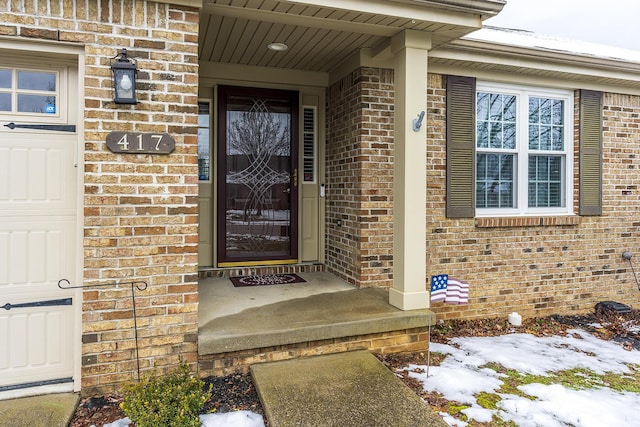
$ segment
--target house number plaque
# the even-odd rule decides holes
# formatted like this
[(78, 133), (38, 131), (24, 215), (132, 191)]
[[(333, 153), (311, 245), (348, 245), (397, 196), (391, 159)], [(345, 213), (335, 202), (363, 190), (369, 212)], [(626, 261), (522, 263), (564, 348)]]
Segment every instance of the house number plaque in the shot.
[(111, 152), (118, 153), (147, 154), (170, 154), (175, 148), (175, 141), (168, 133), (147, 133), (125, 132), (112, 132), (107, 135), (106, 140), (107, 147)]

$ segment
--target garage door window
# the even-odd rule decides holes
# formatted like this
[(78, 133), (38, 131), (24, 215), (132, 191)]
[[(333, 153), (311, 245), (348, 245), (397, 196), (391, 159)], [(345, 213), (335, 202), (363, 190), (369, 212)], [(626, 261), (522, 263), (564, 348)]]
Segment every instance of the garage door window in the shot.
[(53, 115), (57, 114), (59, 93), (59, 73), (49, 71), (18, 69), (0, 69), (0, 111), (5, 112), (43, 115)]
[(11, 70), (0, 69), (0, 111), (11, 111), (11, 97), (12, 79), (12, 75)]

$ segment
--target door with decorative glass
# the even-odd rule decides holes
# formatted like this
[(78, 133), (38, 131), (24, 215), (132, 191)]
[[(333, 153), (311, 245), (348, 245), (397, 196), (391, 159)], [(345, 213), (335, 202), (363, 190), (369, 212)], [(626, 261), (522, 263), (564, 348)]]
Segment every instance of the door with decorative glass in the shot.
[(218, 93), (219, 104), (218, 115), (218, 164), (217, 197), (218, 202), (217, 241), (218, 266), (223, 266), (297, 262), (298, 253), (297, 222), (298, 175), (297, 158), (298, 136), (298, 92), (226, 86), (220, 86)]

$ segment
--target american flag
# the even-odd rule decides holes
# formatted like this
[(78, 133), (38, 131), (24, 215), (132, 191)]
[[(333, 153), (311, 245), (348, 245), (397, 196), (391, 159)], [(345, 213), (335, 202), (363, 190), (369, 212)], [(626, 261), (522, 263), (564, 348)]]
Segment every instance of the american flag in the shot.
[(431, 302), (435, 302), (444, 301), (447, 293), (448, 279), (448, 274), (442, 274), (440, 275), (436, 275), (431, 277)]
[(445, 303), (454, 304), (464, 304), (468, 303), (469, 288), (469, 284), (465, 281), (452, 277), (448, 277), (446, 288), (446, 293), (444, 299)]

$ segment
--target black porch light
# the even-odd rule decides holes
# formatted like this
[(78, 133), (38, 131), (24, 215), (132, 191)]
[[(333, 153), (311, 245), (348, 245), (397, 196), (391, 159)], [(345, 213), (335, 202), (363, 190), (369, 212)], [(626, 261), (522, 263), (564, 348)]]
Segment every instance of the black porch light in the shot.
[(123, 48), (120, 54), (113, 58), (111, 65), (111, 69), (113, 73), (114, 85), (114, 93), (115, 91), (114, 102), (117, 104), (137, 104), (136, 95), (136, 79), (137, 69), (135, 61), (133, 61), (127, 58), (127, 49)]

